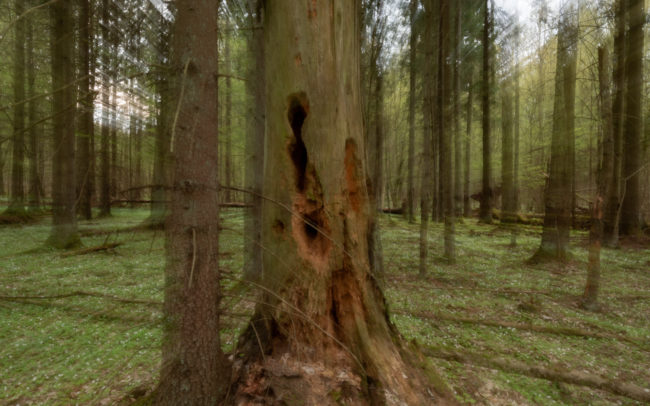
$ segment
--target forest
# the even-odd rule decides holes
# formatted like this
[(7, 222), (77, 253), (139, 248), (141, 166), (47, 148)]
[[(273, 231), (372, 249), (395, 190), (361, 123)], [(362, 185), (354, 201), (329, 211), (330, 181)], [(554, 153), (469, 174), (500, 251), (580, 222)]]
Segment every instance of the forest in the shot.
[(0, 405), (170, 405), (650, 405), (650, 85), (649, 2), (644, 0), (0, 0)]

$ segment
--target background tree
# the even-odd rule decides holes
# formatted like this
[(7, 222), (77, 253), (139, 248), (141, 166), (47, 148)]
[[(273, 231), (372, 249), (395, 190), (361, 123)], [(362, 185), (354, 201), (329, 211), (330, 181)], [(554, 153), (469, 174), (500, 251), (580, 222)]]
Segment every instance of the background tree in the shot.
[(483, 7), (484, 19), (482, 43), (483, 50), (482, 69), (482, 91), (481, 95), (482, 111), (482, 144), (483, 150), (482, 155), (483, 159), (482, 168), (482, 186), (479, 217), (481, 221), (488, 224), (492, 222), (492, 199), (491, 176), (491, 132), (490, 99), (491, 43), (490, 35), (492, 20), (491, 22), (488, 0), (485, 0)]
[(74, 164), (75, 148), (74, 120), (76, 102), (74, 80), (74, 48), (73, 15), (71, 2), (56, 2), (50, 5), (51, 23), (51, 53), (52, 69), (53, 113), (52, 147), (54, 152), (52, 159), (52, 203), (53, 217), (52, 230), (48, 240), (48, 244), (57, 248), (71, 248), (81, 244), (77, 228), (75, 210), (76, 186)]
[[(25, 18), (19, 18), (15, 23), (13, 74), (13, 94), (14, 98), (12, 150), (12, 174), (11, 203), (7, 211), (19, 215), (24, 215), (25, 207), (24, 178), (24, 158), (25, 144), (24, 140), (25, 128)], [(22, 16), (25, 10), (25, 4), (24, 0), (15, 0), (14, 5), (17, 16)]]
[(559, 23), (557, 41), (557, 57), (555, 87), (552, 142), (550, 168), (550, 174), (545, 192), (545, 214), (541, 245), (530, 261), (538, 262), (554, 259), (563, 262), (569, 260), (569, 237), (571, 224), (573, 173), (573, 169), (575, 134), (575, 86), (577, 55), (577, 42), (578, 34), (576, 9), (567, 5), (563, 10)]

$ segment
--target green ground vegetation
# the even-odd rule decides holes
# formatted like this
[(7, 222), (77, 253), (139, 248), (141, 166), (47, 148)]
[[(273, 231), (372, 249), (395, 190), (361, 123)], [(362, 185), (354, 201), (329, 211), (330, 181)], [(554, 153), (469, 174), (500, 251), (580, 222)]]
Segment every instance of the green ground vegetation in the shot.
[[(384, 282), (393, 321), (407, 340), (415, 340), (424, 353), (465, 353), (559, 371), (578, 371), (610, 380), (650, 389), (650, 249), (641, 247), (602, 250), (602, 312), (592, 313), (580, 309), (579, 300), (585, 282), (587, 234), (573, 231), (572, 248), (574, 259), (568, 266), (548, 265), (532, 266), (524, 265), (539, 243), (540, 228), (529, 226), (520, 229), (517, 247), (510, 247), (510, 231), (466, 220), (457, 226), (458, 264), (446, 266), (442, 254), (442, 225), (432, 224), (429, 272), (425, 279), (418, 278), (418, 225), (405, 223), (399, 216), (381, 218), (382, 234), (387, 273)], [(49, 232), (49, 219), (45, 217), (29, 225), (0, 227), (0, 405), (128, 404), (155, 385), (160, 358), (162, 286), (165, 257), (163, 232), (138, 228), (149, 213), (143, 209), (116, 209), (113, 217), (79, 222), (85, 248), (103, 246), (111, 248), (72, 256), (43, 247)], [(642, 403), (606, 391), (530, 377), (502, 369), (493, 369), (473, 363), (431, 358), (462, 403), (482, 405), (634, 405)], [(221, 256), (225, 279), (223, 344), (225, 351), (231, 350), (254, 304), (254, 292), (237, 282), (243, 259), (243, 219), (241, 209), (227, 209), (222, 212)]]

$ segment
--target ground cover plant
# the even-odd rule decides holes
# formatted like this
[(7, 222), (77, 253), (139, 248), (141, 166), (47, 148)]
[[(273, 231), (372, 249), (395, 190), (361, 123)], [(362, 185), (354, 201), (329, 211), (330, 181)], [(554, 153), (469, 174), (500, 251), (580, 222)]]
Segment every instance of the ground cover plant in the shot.
[[(448, 266), (442, 258), (442, 225), (434, 223), (429, 235), (430, 253), (427, 277), (418, 278), (418, 225), (405, 222), (400, 216), (381, 217), (386, 274), (383, 282), (392, 319), (405, 338), (435, 359), (435, 363), (461, 403), (489, 405), (578, 405), (643, 404), (639, 401), (611, 393), (632, 386), (647, 390), (650, 382), (650, 250), (643, 247), (603, 250), (602, 312), (587, 312), (578, 307), (585, 281), (587, 233), (574, 232), (571, 242), (573, 258), (568, 266), (524, 264), (538, 243), (540, 228), (530, 226), (520, 229), (517, 247), (510, 247), (510, 231), (495, 225), (480, 225), (471, 219), (457, 225), (458, 262)], [(47, 216), (28, 225), (3, 227), (0, 231), (0, 405), (130, 404), (153, 388), (159, 372), (163, 275), (165, 257), (163, 232), (139, 228), (149, 212), (141, 209), (117, 209), (112, 217), (79, 222), (85, 247), (107, 247), (103, 250), (62, 252), (42, 247), (50, 229)], [(255, 290), (238, 281), (242, 267), (243, 219), (241, 209), (222, 210), (221, 260), (226, 288), (222, 342), (226, 352), (231, 350), (252, 311)], [(568, 372), (608, 382), (603, 389), (565, 383)], [(521, 367), (551, 371), (549, 379), (534, 378)]]

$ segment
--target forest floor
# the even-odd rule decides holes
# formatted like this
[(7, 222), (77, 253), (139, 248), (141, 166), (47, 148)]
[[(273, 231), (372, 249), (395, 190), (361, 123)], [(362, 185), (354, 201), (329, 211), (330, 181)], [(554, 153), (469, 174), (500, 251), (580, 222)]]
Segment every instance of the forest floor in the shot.
[[(585, 280), (587, 235), (583, 232), (572, 232), (573, 261), (566, 266), (525, 264), (539, 243), (540, 227), (525, 227), (520, 230), (517, 247), (510, 247), (510, 231), (466, 220), (457, 226), (458, 264), (449, 267), (442, 259), (442, 224), (430, 225), (430, 261), (426, 278), (417, 278), (419, 225), (407, 223), (397, 216), (384, 216), (381, 221), (386, 273), (385, 285), (392, 318), (406, 339), (416, 339), (422, 351), (433, 356), (433, 362), (464, 404), (489, 405), (637, 405), (643, 403), (603, 390), (526, 376), (521, 366), (547, 369), (553, 374), (581, 373), (618, 384), (634, 384), (650, 392), (650, 248), (603, 249), (602, 256), (602, 312), (586, 312), (578, 306)], [(154, 386), (160, 361), (161, 315), (164, 257), (164, 233), (135, 229), (149, 213), (143, 209), (116, 209), (112, 218), (79, 222), (85, 248), (102, 246), (103, 250), (76, 251), (73, 256), (42, 247), (49, 233), (49, 218), (43, 218), (29, 225), (0, 227), (0, 405), (127, 404)], [(220, 238), (223, 266), (229, 276), (226, 285), (233, 287), (242, 264), (243, 222), (241, 209), (223, 210), (224, 230)], [(251, 307), (251, 295), (232, 288), (223, 307), (229, 309), (222, 334), (225, 350), (231, 349)]]

